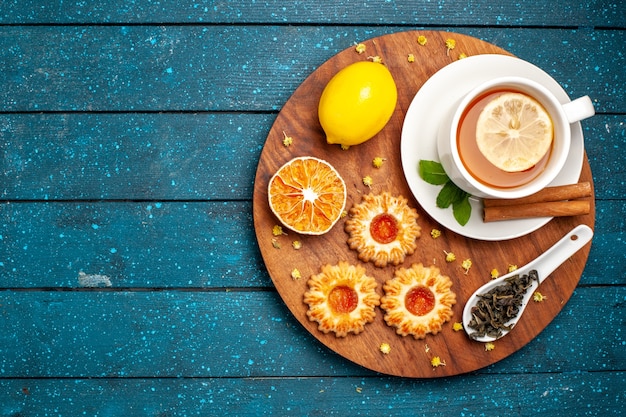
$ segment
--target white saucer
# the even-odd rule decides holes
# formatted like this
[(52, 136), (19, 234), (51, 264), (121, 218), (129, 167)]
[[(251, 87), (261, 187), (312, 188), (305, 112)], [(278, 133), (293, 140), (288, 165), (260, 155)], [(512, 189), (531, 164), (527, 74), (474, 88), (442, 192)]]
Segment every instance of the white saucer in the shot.
[[(571, 101), (567, 94), (553, 78), (535, 65), (520, 59), (503, 55), (486, 55), (473, 56), (456, 61), (444, 67), (427, 80), (417, 93), (407, 111), (403, 126), (401, 140), (401, 156), (404, 173), (409, 186), (417, 201), (430, 216), (444, 227), (466, 237), (489, 241), (506, 240), (522, 236), (538, 229), (550, 221), (551, 217), (525, 219), (485, 223), (482, 218), (483, 210), (480, 199), (472, 197), (470, 201), (472, 206), (471, 218), (465, 226), (461, 226), (454, 218), (451, 208), (441, 209), (436, 206), (436, 197), (442, 186), (430, 185), (420, 178), (418, 171), (419, 160), (428, 160), (439, 161), (436, 142), (438, 129), (446, 111), (449, 109), (475, 86), (492, 78), (504, 76), (524, 76), (542, 84), (554, 93), (562, 104)], [(563, 185), (577, 182), (581, 172), (584, 154), (584, 142), (581, 124), (578, 122), (571, 125), (572, 131), (570, 153), (564, 169), (550, 185)]]

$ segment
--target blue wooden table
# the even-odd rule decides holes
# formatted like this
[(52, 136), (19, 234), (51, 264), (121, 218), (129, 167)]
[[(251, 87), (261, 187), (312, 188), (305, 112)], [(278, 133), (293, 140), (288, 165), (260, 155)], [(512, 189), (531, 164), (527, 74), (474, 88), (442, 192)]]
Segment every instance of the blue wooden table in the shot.
[[(516, 2), (418, 1), (208, 1), (192, 0), (78, 1), (4, 0), (0, 6), (0, 416), (349, 415), (514, 415), (615, 416), (626, 414), (626, 209), (626, 12), (621, 1)], [(309, 74), (331, 57), (358, 42), (381, 35), (420, 28), (458, 32), (492, 43), (546, 70), (572, 97), (590, 95), (598, 115), (583, 122), (586, 150), (595, 185), (596, 209), (595, 235), (586, 268), (572, 297), (547, 329), (520, 351), (480, 371), (447, 378), (407, 379), (378, 374), (350, 362), (323, 346), (296, 321), (276, 292), (259, 251), (253, 227), (252, 196), (256, 168), (268, 131), (284, 103)]]

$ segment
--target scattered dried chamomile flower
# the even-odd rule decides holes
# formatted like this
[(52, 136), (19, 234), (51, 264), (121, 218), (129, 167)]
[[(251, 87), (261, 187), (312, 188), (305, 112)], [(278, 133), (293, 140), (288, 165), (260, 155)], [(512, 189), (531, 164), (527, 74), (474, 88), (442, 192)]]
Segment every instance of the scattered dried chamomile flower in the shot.
[(296, 240), (292, 242), (292, 245), (293, 249), (298, 250), (302, 248), (302, 244), (301, 241), (297, 240)]
[(342, 150), (347, 150), (351, 147), (348, 145), (341, 144), (340, 146)]
[(364, 176), (362, 180), (364, 186), (371, 187), (373, 184), (373, 180), (370, 176)]
[(450, 39), (446, 39), (445, 44), (447, 51), (446, 53), (449, 57), (449, 51), (455, 48), (456, 46), (456, 42), (454, 39), (448, 38)]
[(455, 322), (452, 327), (455, 332), (457, 332), (463, 329), (463, 326), (461, 322)]
[(461, 265), (464, 270), (465, 270), (465, 274), (467, 274), (472, 265), (472, 262), (470, 258), (463, 260)]
[(508, 273), (510, 273), (518, 269), (518, 266), (516, 265), (510, 264), (507, 269)]
[(371, 56), (367, 58), (373, 61), (372, 62), (378, 63), (382, 63), (383, 61), (381, 57), (377, 55), (375, 56)]
[(434, 368), (441, 366), (445, 366), (446, 364), (444, 360), (443, 362), (439, 356), (436, 356), (431, 359), (431, 364), (433, 367)]
[(495, 268), (491, 270), (490, 275), (491, 279), (495, 279), (499, 277), (499, 271)]
[(380, 352), (386, 355), (390, 353), (391, 349), (391, 346), (387, 343), (384, 342), (380, 344), (379, 348)]
[(408, 54), (407, 59), (408, 62), (411, 63), (415, 62), (415, 58), (414, 54), (410, 54), (412, 53)]
[(533, 295), (533, 300), (536, 302), (541, 302), (548, 298), (539, 292), (537, 290)]
[(294, 268), (291, 272), (291, 276), (293, 280), (298, 280), (302, 278), (301, 272), (296, 268)]
[(281, 245), (278, 241), (277, 239), (273, 238), (272, 241), (272, 246), (276, 249), (281, 249)]
[(419, 37), (418, 35), (417, 41), (419, 45), (423, 46), (427, 44), (427, 39), (424, 35), (420, 35)]
[(358, 43), (355, 47), (355, 51), (359, 54), (361, 54), (365, 52), (366, 50), (366, 45), (362, 43)]
[(454, 253), (450, 252), (448, 252), (444, 251), (444, 252), (446, 256), (445, 258), (446, 262), (450, 263), (456, 260), (456, 257)]
[(486, 344), (485, 342), (485, 351), (491, 351), (495, 349), (495, 344), (491, 342), (487, 342)]
[(272, 229), (272, 233), (274, 236), (287, 235), (283, 230), (283, 228), (279, 225), (274, 225)]
[(432, 238), (435, 239), (441, 236), (441, 231), (438, 229), (432, 229), (430, 233)]
[(283, 130), (283, 136), (284, 134), (283, 142), (282, 140), (284, 146), (286, 147), (290, 146), (293, 142), (293, 138), (290, 136), (288, 136)]
[(372, 163), (373, 167), (378, 168), (380, 168), (383, 164), (386, 159), (385, 159), (381, 157), (375, 157), (374, 159), (373, 157)]
[(459, 60), (469, 57), (464, 53), (460, 53), (458, 57)]

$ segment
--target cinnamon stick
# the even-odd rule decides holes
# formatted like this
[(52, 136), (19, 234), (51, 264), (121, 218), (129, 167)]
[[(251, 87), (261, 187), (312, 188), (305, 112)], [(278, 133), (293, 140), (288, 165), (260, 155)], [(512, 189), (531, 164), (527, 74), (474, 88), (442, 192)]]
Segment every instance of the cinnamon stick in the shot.
[(550, 217), (571, 216), (588, 214), (590, 211), (590, 202), (587, 200), (575, 200), (573, 201), (553, 201), (501, 206), (484, 207), (484, 222), (488, 222), (536, 217)]
[(592, 190), (589, 182), (583, 182), (581, 183), (561, 186), (547, 187), (540, 191), (530, 196), (516, 199), (484, 199), (483, 202), (485, 208), (499, 206), (509, 206), (525, 204), (531, 204), (540, 202), (557, 201), (571, 200), (579, 198), (588, 197), (592, 196)]

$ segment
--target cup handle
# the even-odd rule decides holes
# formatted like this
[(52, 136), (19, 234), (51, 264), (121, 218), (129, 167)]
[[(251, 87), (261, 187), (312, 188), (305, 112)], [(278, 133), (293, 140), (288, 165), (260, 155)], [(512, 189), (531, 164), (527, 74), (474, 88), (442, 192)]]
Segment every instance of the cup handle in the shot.
[(568, 103), (563, 104), (563, 109), (570, 124), (583, 120), (592, 116), (596, 113), (591, 100), (588, 96), (583, 96)]

